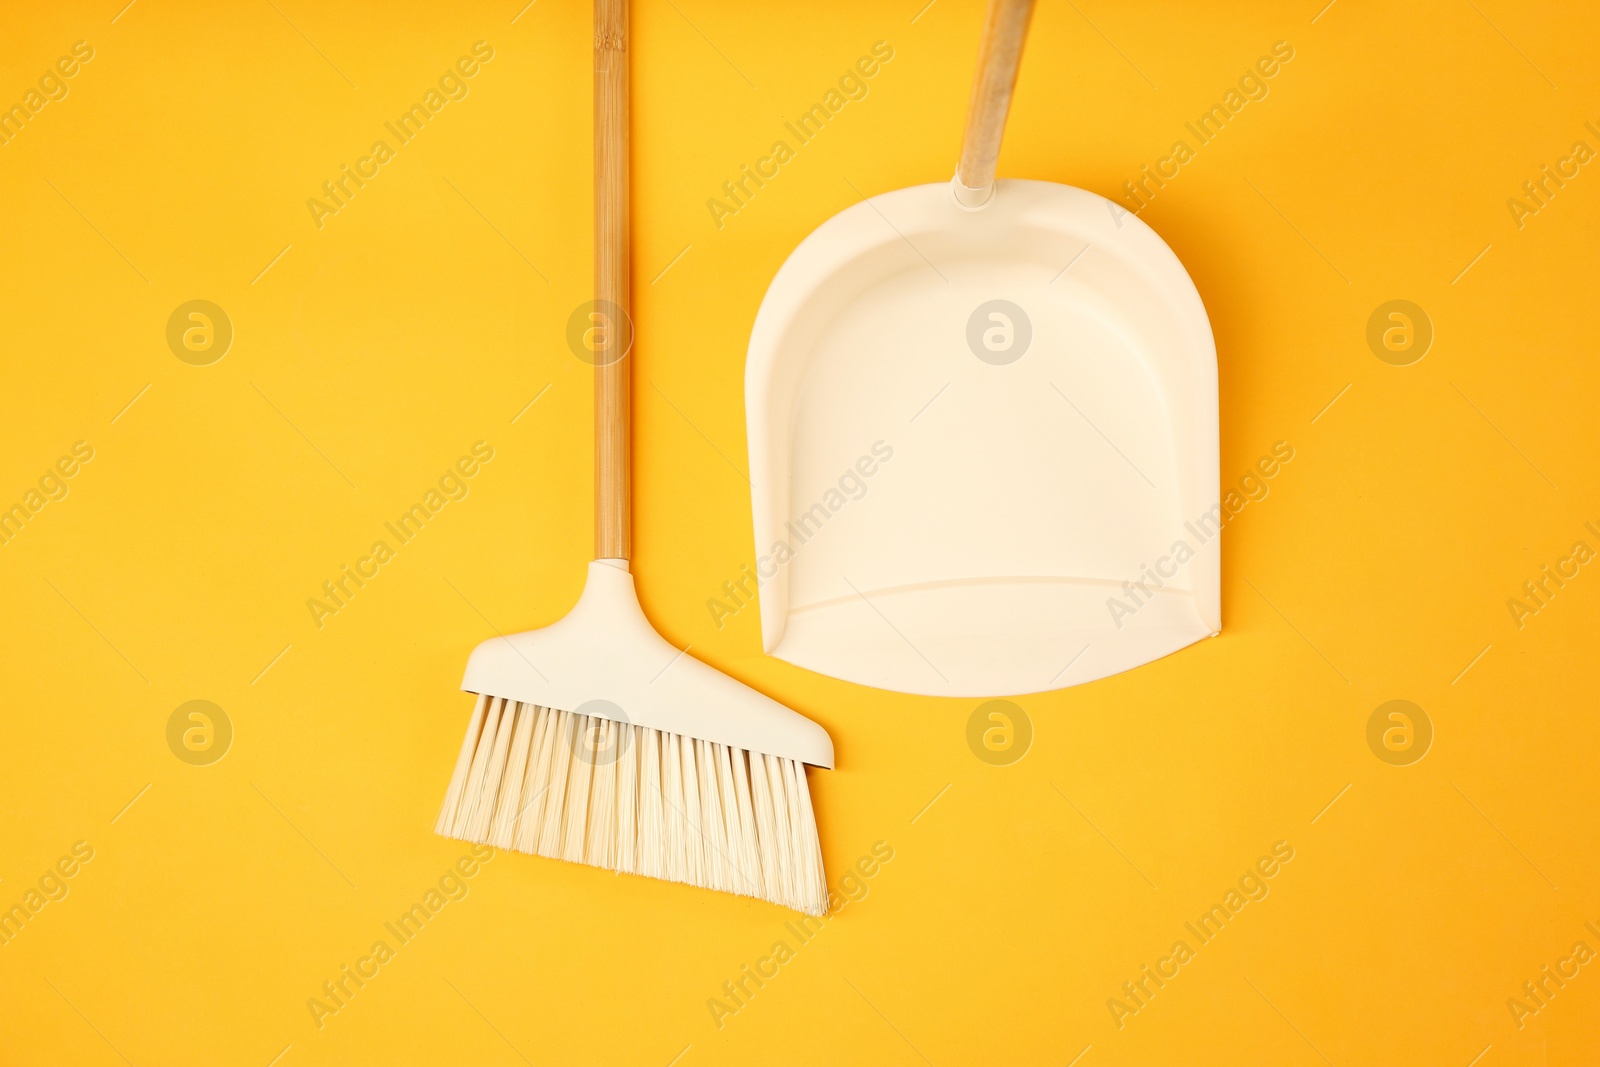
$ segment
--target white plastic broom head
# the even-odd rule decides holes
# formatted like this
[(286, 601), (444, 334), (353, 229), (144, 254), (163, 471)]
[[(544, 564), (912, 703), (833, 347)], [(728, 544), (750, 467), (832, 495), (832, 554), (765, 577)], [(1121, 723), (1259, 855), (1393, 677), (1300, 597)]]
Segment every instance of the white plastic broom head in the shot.
[(767, 899), (811, 914), (821, 914), (828, 897), (804, 765), (833, 766), (832, 741), (820, 726), (679, 650), (656, 633), (644, 616), (624, 561), (592, 561), (582, 596), (573, 611), (550, 627), (490, 639), (477, 647), (469, 660), (462, 688), (480, 694), (436, 829), (442, 835)]

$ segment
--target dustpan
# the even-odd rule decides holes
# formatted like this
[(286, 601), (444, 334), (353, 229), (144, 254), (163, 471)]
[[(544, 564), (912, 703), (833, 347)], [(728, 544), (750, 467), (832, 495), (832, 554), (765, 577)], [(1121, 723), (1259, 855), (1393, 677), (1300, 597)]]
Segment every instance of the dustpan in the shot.
[(1046, 181), (994, 180), (995, 161), (1032, 3), (991, 0), (961, 162), (955, 179), (876, 195), (839, 213), (806, 238), (779, 269), (759, 309), (749, 345), (746, 394), (761, 626), (767, 653), (818, 673), (891, 691), (944, 696), (1015, 696), (1084, 683), (1149, 662), (1220, 631), (1220, 532), (1217, 365), (1212, 331), (1196, 287), (1170, 248), (1139, 218), (1092, 192)]

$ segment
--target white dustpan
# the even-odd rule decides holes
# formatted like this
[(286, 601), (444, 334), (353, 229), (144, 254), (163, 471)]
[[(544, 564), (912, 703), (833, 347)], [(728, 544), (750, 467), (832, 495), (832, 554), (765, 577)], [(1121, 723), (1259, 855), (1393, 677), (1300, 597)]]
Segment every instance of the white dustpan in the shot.
[(841, 212), (805, 239), (779, 270), (757, 314), (749, 349), (746, 392), (762, 629), (766, 651), (797, 665), (848, 681), (910, 693), (953, 696), (1015, 695), (1079, 684), (1138, 666), (1220, 631), (1217, 365), (1213, 337), (1197, 290), (1173, 252), (1145, 223), (1094, 193), (1050, 182), (993, 180), (994, 163), (1030, 6), (1025, 0), (992, 0), (962, 162), (955, 180), (884, 193)]

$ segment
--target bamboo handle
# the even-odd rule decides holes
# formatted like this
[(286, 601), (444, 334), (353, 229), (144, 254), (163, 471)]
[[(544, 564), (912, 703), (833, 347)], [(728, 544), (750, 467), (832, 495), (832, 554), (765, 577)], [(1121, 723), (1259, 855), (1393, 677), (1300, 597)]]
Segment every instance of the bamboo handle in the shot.
[(595, 552), (598, 559), (628, 559), (631, 554), (631, 471), (630, 394), (633, 330), (630, 307), (629, 108), (628, 0), (594, 0), (594, 201), (595, 325), (603, 332), (595, 349)]
[(988, 201), (993, 192), (997, 162), (1026, 34), (1035, 0), (989, 0), (971, 97), (962, 151), (954, 183), (957, 198), (967, 207), (980, 207)]

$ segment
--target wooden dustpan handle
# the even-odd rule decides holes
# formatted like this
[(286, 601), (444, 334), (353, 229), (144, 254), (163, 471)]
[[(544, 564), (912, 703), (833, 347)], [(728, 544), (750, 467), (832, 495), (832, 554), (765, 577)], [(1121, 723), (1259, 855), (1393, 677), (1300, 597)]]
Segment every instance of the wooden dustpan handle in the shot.
[(595, 553), (597, 559), (628, 559), (631, 554), (631, 349), (634, 336), (631, 317), (629, 166), (629, 42), (627, 0), (594, 0), (594, 203), (595, 325), (605, 333), (595, 348)]
[(957, 197), (968, 207), (977, 207), (987, 202), (993, 191), (998, 157), (1026, 34), (1035, 0), (989, 0), (955, 187)]

